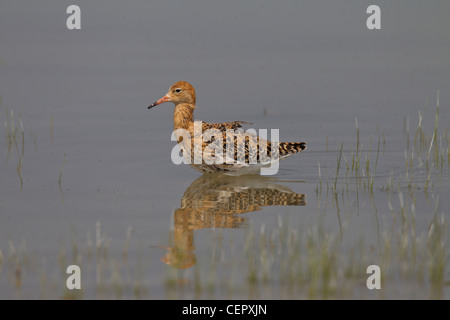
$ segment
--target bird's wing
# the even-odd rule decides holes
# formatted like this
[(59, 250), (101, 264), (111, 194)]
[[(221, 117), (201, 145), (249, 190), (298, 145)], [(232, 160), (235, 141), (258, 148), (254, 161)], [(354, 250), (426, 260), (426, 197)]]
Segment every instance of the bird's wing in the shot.
[(224, 132), (228, 129), (233, 129), (241, 128), (243, 123), (244, 124), (252, 124), (251, 122), (241, 121), (230, 121), (232, 122), (215, 123), (211, 123), (203, 122), (202, 125), (202, 131), (205, 131), (209, 129), (216, 129)]

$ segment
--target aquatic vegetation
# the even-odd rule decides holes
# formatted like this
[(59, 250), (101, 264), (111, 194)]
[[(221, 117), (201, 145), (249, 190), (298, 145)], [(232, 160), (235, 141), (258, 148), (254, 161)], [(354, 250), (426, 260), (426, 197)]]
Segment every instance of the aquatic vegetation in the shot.
[[(20, 188), (22, 188), (23, 184), (22, 170), (23, 164), (22, 160), (24, 155), (25, 149), (25, 140), (24, 127), (21, 118), (21, 113), (18, 117), (16, 122), (14, 115), (14, 111), (7, 108), (5, 108), (6, 114), (6, 119), (4, 123), (5, 131), (5, 146), (7, 150), (7, 156), (6, 163), (10, 160), (13, 161), (14, 152), (12, 152), (13, 146), (16, 151), (18, 157), (17, 166), (17, 175), (19, 179), (20, 184)], [(21, 146), (18, 145), (21, 144)]]
[[(131, 298), (204, 299), (229, 298), (240, 299), (448, 299), (450, 245), (448, 234), (448, 216), (441, 206), (442, 195), (449, 189), (450, 165), (450, 139), (448, 127), (441, 119), (448, 110), (441, 108), (438, 93), (435, 106), (418, 111), (417, 116), (404, 116), (399, 139), (393, 149), (389, 137), (377, 126), (376, 132), (370, 133), (355, 119), (354, 134), (349, 140), (335, 144), (335, 149), (329, 148), (328, 138), (324, 137), (324, 150), (317, 162), (309, 167), (311, 178), (301, 182), (272, 180), (261, 177), (226, 177), (202, 176), (191, 183), (177, 201), (182, 204), (172, 212), (170, 229), (157, 245), (147, 243), (146, 235), (134, 232), (134, 227), (128, 226), (118, 235), (109, 231), (99, 222), (80, 234), (73, 228), (60, 240), (57, 254), (49, 257), (28, 247), (25, 240), (15, 239), (0, 244), (0, 288), (16, 298), (113, 299)], [(19, 156), (17, 172), (21, 181), (24, 138), (22, 120), (9, 111), (5, 130), (5, 145)], [(69, 290), (64, 285), (67, 278), (66, 267), (72, 264), (80, 265), (83, 275), (83, 285), (80, 291)], [(381, 269), (381, 289), (369, 289), (366, 285), (369, 275), (367, 270), (373, 264)], [(270, 213), (273, 205), (279, 206), (278, 215), (268, 215), (259, 223), (254, 223), (257, 212)], [(61, 184), (67, 156), (65, 152), (62, 164), (58, 165), (58, 184), (63, 201)], [(283, 210), (293, 210), (308, 217), (292, 220), (292, 215), (283, 215)], [(30, 286), (30, 278), (40, 287), (28, 296), (24, 289)], [(64, 184), (71, 178), (64, 173)], [(51, 135), (53, 135), (53, 118), (51, 118)], [(283, 183), (290, 183), (291, 190)], [(299, 192), (294, 188), (306, 188)]]

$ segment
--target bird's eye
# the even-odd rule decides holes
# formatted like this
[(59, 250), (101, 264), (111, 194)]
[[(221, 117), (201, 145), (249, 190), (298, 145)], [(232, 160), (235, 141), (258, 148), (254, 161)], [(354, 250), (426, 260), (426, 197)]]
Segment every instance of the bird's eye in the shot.
[(182, 91), (180, 88), (178, 88), (174, 91), (178, 93)]

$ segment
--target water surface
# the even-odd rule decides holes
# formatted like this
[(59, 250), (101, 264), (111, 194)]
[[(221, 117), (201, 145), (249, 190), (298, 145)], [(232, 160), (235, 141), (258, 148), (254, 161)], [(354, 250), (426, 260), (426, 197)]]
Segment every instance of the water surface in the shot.
[[(54, 1), (8, 2), (0, 11), (0, 122), (6, 124), (1, 136), (0, 197), (0, 298), (153, 298), (375, 298), (449, 298), (448, 243), (447, 233), (449, 180), (448, 133), (450, 102), (450, 69), (449, 2), (423, 3), (400, 1), (382, 4), (382, 30), (367, 30), (366, 25), (368, 1), (275, 2), (271, 1), (212, 3), (206, 1), (182, 2), (161, 2), (78, 1), (82, 14), (81, 30), (66, 29), (67, 4)], [(202, 176), (187, 166), (176, 166), (170, 161), (173, 106), (165, 104), (148, 111), (146, 107), (164, 94), (172, 83), (180, 80), (190, 81), (197, 90), (196, 118), (213, 122), (240, 120), (253, 122), (256, 129), (280, 128), (280, 140), (308, 142), (307, 151), (283, 161), (275, 177), (214, 178)], [(70, 264), (79, 264), (83, 271), (81, 293), (65, 290), (66, 268)], [(366, 289), (366, 266), (379, 264), (386, 276), (381, 290)], [(439, 90), (439, 113), (436, 140), (432, 143)], [(419, 121), (425, 138), (422, 145), (416, 141)], [(13, 142), (9, 139), (12, 122), (17, 129)], [(359, 151), (361, 168), (352, 172)], [(340, 171), (336, 171), (341, 148)]]

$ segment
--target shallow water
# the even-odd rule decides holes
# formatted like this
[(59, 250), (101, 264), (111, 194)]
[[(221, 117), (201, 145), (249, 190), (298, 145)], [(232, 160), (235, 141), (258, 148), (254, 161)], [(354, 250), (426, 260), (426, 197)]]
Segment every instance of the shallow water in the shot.
[[(382, 5), (382, 30), (369, 31), (365, 26), (367, 2), (323, 1), (312, 3), (273, 2), (213, 4), (202, 0), (189, 5), (182, 2), (125, 4), (117, 1), (77, 1), (82, 11), (81, 30), (68, 31), (65, 25), (67, 5), (49, 1), (25, 4), (12, 1), (0, 11), (0, 123), (7, 123), (1, 137), (0, 194), (0, 299), (25, 298), (275, 298), (368, 298), (372, 299), (421, 298), (449, 299), (448, 236), (449, 179), (450, 43), (447, 1), (437, 2), (435, 6), (401, 1)], [(280, 140), (308, 142), (308, 150), (281, 162), (278, 174), (273, 177), (206, 177), (186, 166), (176, 166), (170, 161), (173, 106), (165, 104), (148, 111), (146, 107), (166, 93), (169, 86), (177, 80), (189, 81), (197, 88), (197, 119), (214, 122), (238, 120), (252, 121), (256, 129), (280, 128)], [(72, 264), (80, 265), (82, 272), (82, 291), (66, 290), (66, 267)], [(382, 290), (367, 290), (367, 265), (380, 264), (383, 277)], [(439, 109), (437, 138), (429, 149), (434, 130), (438, 89)], [(420, 118), (426, 140), (421, 147), (416, 137)], [(356, 152), (360, 152), (360, 169), (351, 171)], [(9, 140), (12, 122), (17, 129), (15, 139)], [(434, 145), (438, 145), (438, 161), (434, 160)], [(367, 159), (374, 180), (367, 176)], [(342, 144), (342, 152), (338, 175), (336, 170)]]

